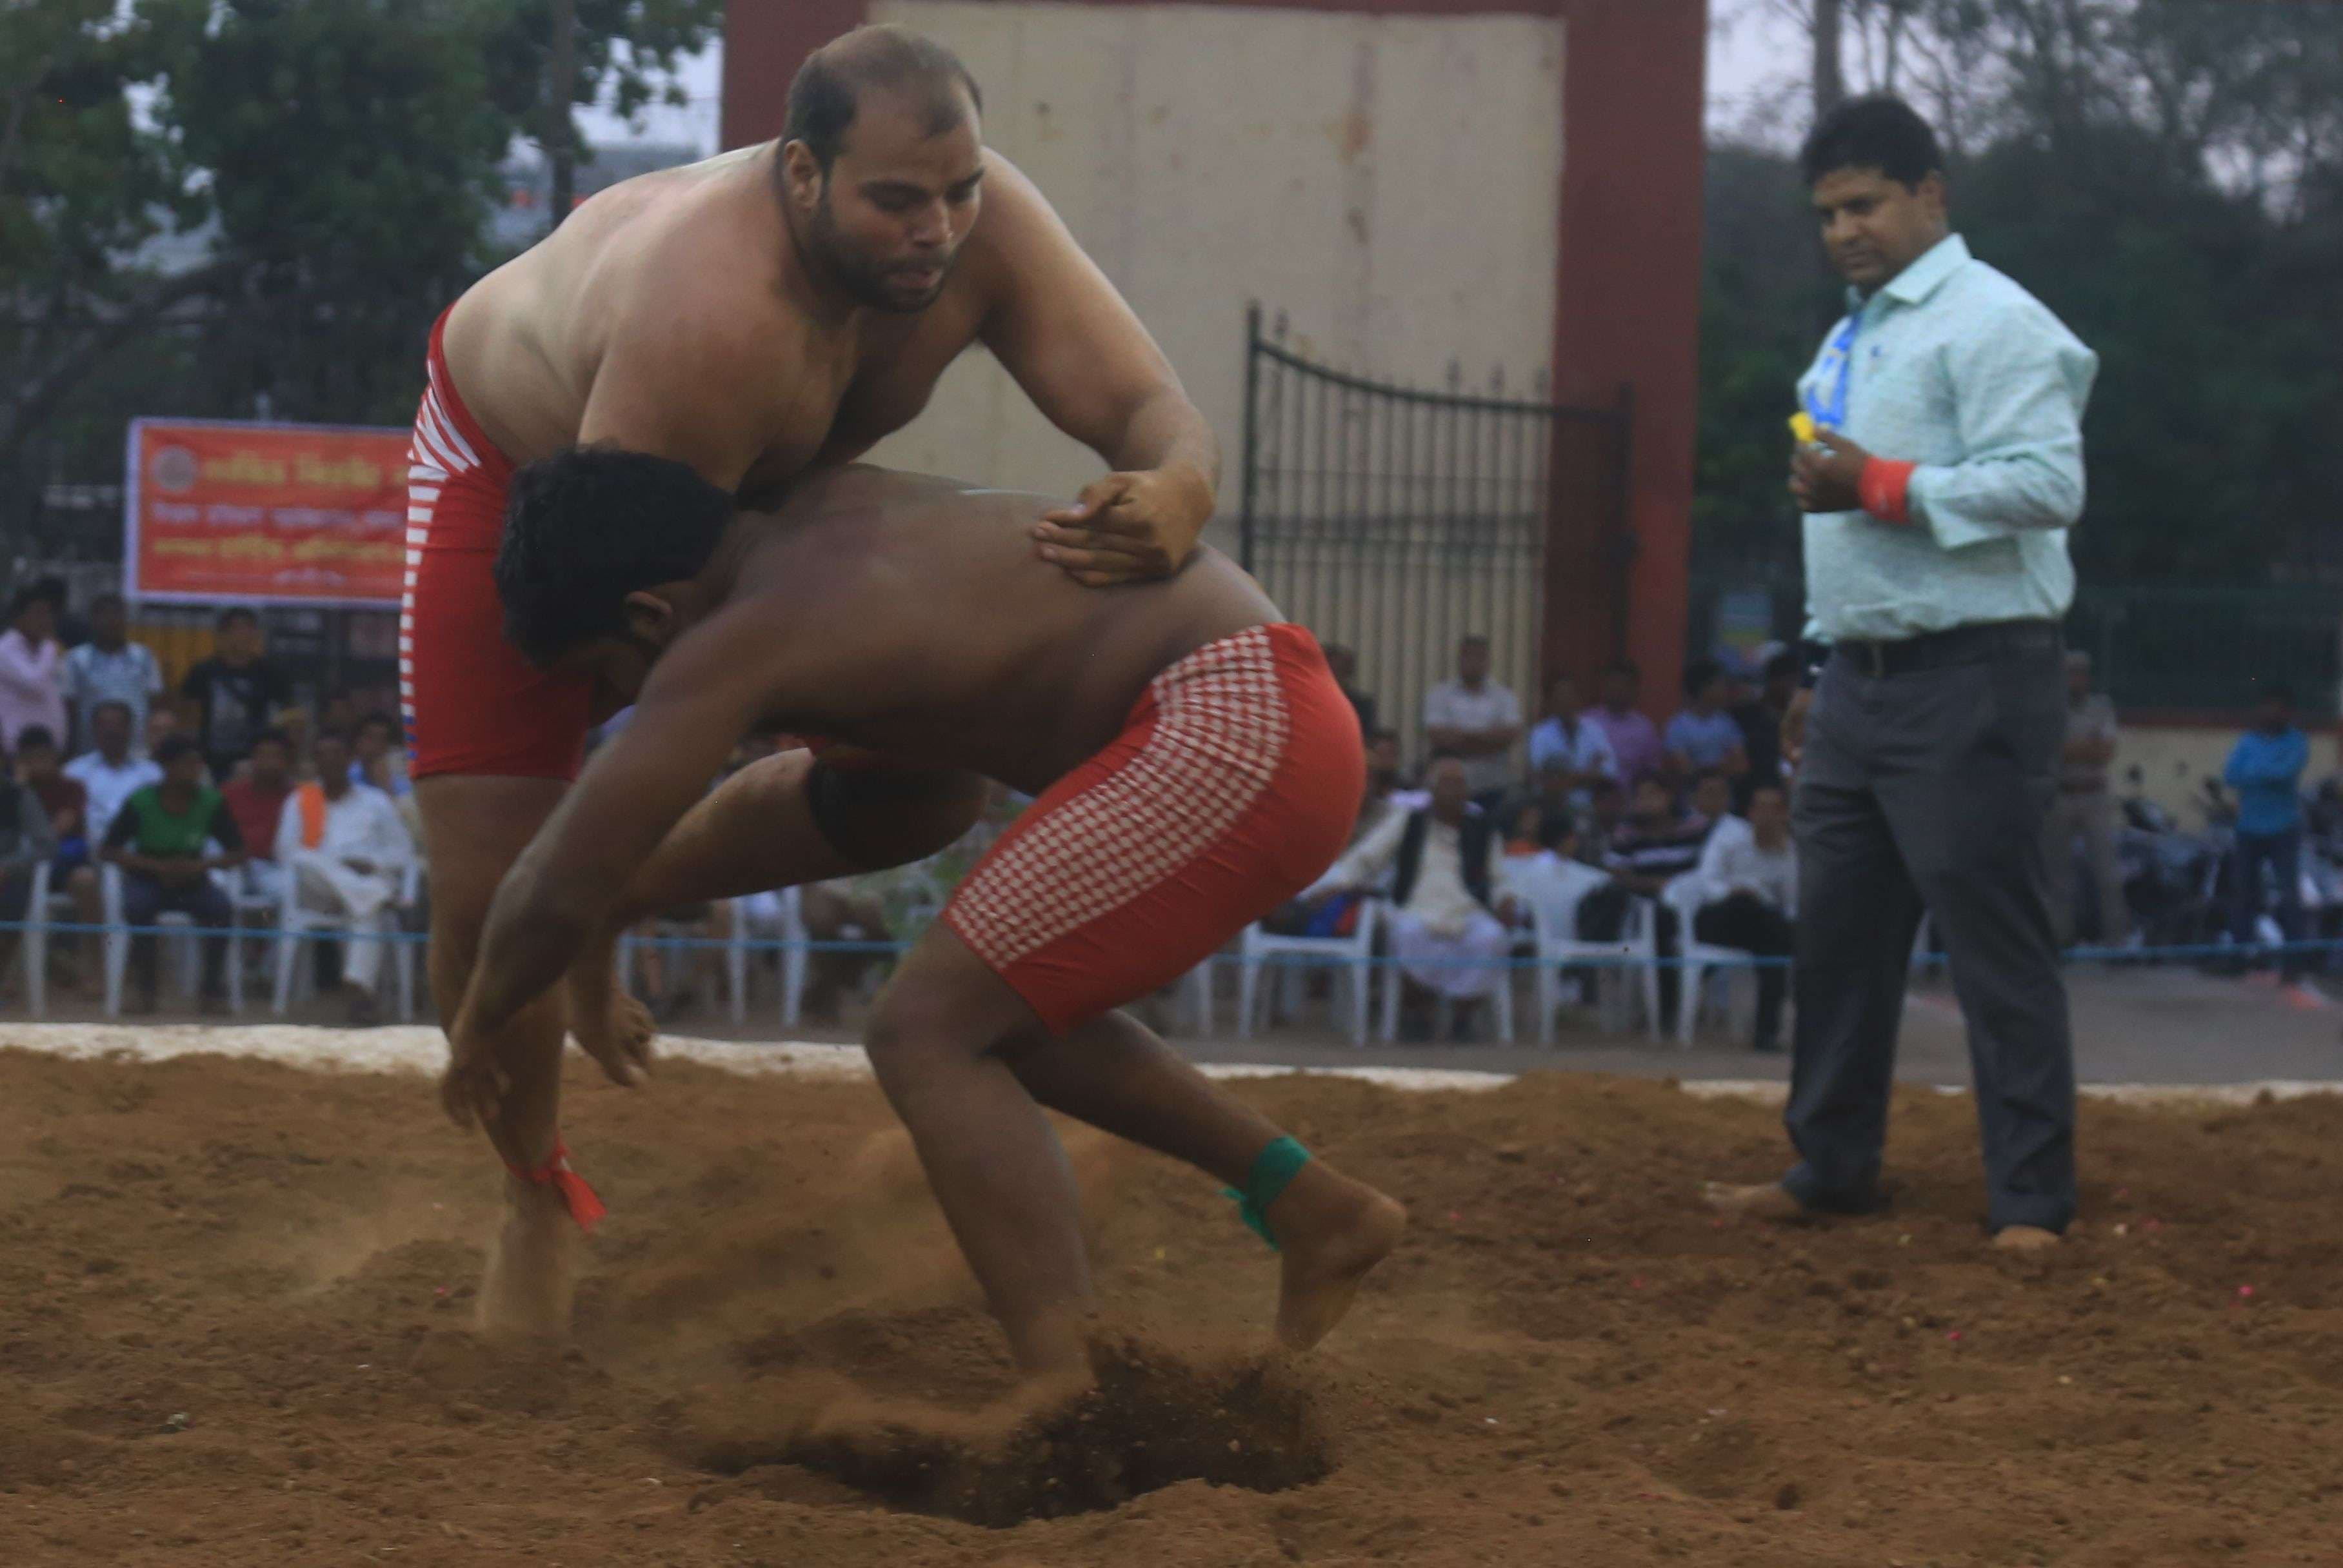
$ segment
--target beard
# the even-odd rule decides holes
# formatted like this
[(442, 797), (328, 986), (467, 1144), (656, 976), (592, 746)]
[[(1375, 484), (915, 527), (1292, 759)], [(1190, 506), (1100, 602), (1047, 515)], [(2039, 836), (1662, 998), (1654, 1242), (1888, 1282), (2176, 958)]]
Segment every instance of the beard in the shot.
[(907, 288), (895, 269), (877, 261), (848, 241), (839, 229), (827, 189), (809, 220), (805, 238), (807, 251), (830, 280), (858, 304), (894, 314), (911, 315), (923, 311), (940, 295), (956, 251), (943, 256), (934, 284)]

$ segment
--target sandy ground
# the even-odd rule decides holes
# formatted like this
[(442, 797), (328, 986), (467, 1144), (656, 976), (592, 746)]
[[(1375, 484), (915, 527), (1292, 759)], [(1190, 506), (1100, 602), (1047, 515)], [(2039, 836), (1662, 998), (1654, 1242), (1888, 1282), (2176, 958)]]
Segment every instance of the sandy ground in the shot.
[(1970, 1107), (1921, 1090), (1899, 1101), (1889, 1214), (1790, 1231), (1717, 1225), (1690, 1200), (1702, 1177), (1778, 1169), (1779, 1127), (1760, 1103), (1561, 1072), (1414, 1093), (1340, 1078), (1272, 1077), (1241, 1085), (1322, 1151), (1408, 1201), (1416, 1227), (1341, 1333), (1311, 1357), (1261, 1355), (1275, 1265), (1205, 1180), (1139, 1152), (1074, 1140), (1109, 1314), (1095, 1396), (1067, 1408), (1005, 1412), (1000, 1345), (873, 1091), (834, 1055), (756, 1076), (682, 1061), (641, 1094), (604, 1088), (576, 1062), (568, 1138), (613, 1212), (587, 1250), (575, 1349), (538, 1358), (491, 1353), (468, 1329), (497, 1186), (483, 1151), (437, 1119), (422, 1081), (357, 1035), (332, 1035), (344, 1071), (193, 1053), (154, 1063), (4, 1049), (36, 1036), (0, 1024), (0, 1561), (11, 1563), (881, 1564), (1644, 1563), (1944, 1565), (2334, 1563), (2343, 1533), (2343, 1310), (2331, 1234), (2343, 1100), (2091, 1105), (2085, 1124), (2086, 1222), (2055, 1259), (2023, 1262), (1984, 1249)]

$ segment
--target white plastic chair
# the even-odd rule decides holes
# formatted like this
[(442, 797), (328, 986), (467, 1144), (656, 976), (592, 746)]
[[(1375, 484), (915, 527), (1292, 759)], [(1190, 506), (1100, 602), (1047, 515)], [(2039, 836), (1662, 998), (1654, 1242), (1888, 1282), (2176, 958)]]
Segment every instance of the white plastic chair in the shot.
[[(1383, 1044), (1394, 1043), (1397, 1039), (1399, 1005), (1404, 984), (1396, 961), (1384, 965), (1380, 1038)], [(1516, 1041), (1512, 970), (1509, 952), (1500, 981), (1492, 992), (1498, 1036), (1508, 1046)], [(1436, 1003), (1434, 1034), (1443, 1036), (1451, 1032), (1453, 1000), (1443, 995)]]
[[(1258, 1002), (1263, 1001), (1259, 984), (1262, 968), (1274, 957), (1280, 960), (1282, 985), (1298, 989), (1301, 970), (1305, 964), (1337, 964), (1348, 968), (1348, 988), (1337, 978), (1337, 993), (1348, 989), (1351, 1031), (1354, 1047), (1364, 1048), (1368, 1037), (1373, 945), (1381, 905), (1375, 899), (1360, 901), (1355, 930), (1350, 937), (1319, 938), (1276, 935), (1264, 931), (1258, 921), (1246, 927), (1240, 940), (1240, 971), (1237, 1029), (1240, 1039), (1250, 1039), (1256, 1020)], [(1288, 989), (1285, 1000), (1298, 1006), (1299, 990)]]
[(1598, 995), (1607, 980), (1613, 994), (1627, 998), (1640, 993), (1647, 1029), (1654, 1040), (1660, 1036), (1660, 995), (1654, 921), (1649, 900), (1627, 899), (1619, 937), (1607, 940), (1581, 939), (1576, 933), (1577, 916), (1586, 893), (1564, 906), (1533, 905), (1533, 930), (1536, 956), (1536, 1003), (1539, 1010), (1539, 1043), (1553, 1044), (1555, 1016), (1561, 1004), (1561, 972), (1571, 965), (1595, 961)]
[(1728, 1002), (1731, 977), (1750, 955), (1743, 950), (1699, 941), (1694, 932), (1696, 919), (1706, 886), (1694, 874), (1673, 879), (1663, 890), (1663, 900), (1677, 914), (1681, 977), (1679, 997), (1679, 1044), (1686, 1050), (1693, 1046), (1709, 979), (1723, 980)]
[[(123, 870), (117, 864), (106, 863), (100, 869), (105, 924), (109, 928), (104, 938), (105, 1009), (107, 1017), (118, 1017), (132, 936), (125, 922)], [(198, 988), (200, 948), (193, 917), (174, 910), (158, 913), (154, 940), (170, 937), (177, 950), (180, 988), (192, 995)], [(240, 913), (235, 908), (233, 882), (227, 872), (215, 869), (209, 876), (231, 900), (231, 935), (227, 939), (232, 958), (241, 939)], [(241, 1014), (243, 996), (241, 965), (231, 961), (226, 965), (230, 1012)]]
[(25, 965), (25, 996), (29, 1016), (35, 1018), (45, 1017), (49, 929), (60, 910), (70, 918), (75, 910), (70, 893), (53, 890), (53, 861), (45, 859), (35, 867), (31, 879), (20, 946)]
[[(777, 911), (775, 933), (780, 940), (780, 1016), (783, 1028), (792, 1028), (799, 1021), (803, 994), (806, 988), (809, 954), (805, 944), (809, 940), (803, 922), (799, 888), (793, 886), (773, 893)], [(750, 942), (757, 938), (750, 929), (751, 898), (731, 900), (731, 936), (726, 950), (727, 973), (731, 990), (732, 1019), (735, 1023), (745, 1023)]]
[(287, 869), (275, 909), (277, 927), (273, 1011), (281, 1017), (287, 1011), (297, 978), (316, 972), (297, 962), (305, 934), (339, 933), (346, 942), (368, 940), (389, 940), (400, 1020), (411, 1022), (415, 1015), (415, 943), (406, 940), (395, 912), (415, 908), (419, 901), (424, 868), (412, 862), (401, 873), (399, 890), (389, 908), (394, 916), (390, 934), (358, 930), (346, 914), (329, 914), (300, 904), (297, 877)]
[(1186, 1008), (1190, 1026), (1199, 1038), (1210, 1038), (1213, 1022), (1212, 971), (1217, 954), (1204, 960), (1176, 982), (1178, 992)]

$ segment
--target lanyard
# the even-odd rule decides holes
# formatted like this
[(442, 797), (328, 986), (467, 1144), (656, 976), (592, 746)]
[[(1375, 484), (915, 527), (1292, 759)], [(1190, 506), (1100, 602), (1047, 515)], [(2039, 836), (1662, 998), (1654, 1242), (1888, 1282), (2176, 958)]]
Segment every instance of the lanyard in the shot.
[[(1817, 367), (1815, 387), (1809, 388), (1805, 399), (1806, 411), (1818, 427), (1832, 430), (1842, 430), (1845, 417), (1853, 359), (1852, 350), (1861, 322), (1861, 309), (1848, 316), (1845, 324), (1830, 341)], [(1821, 383), (1827, 381), (1831, 388), (1827, 403), (1820, 400), (1815, 394)]]

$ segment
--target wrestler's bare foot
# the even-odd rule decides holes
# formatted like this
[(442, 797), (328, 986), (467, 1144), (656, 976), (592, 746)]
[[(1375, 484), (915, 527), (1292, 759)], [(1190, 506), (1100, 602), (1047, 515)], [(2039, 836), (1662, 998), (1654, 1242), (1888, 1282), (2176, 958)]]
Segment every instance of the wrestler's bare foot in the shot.
[(506, 1215), (488, 1261), (479, 1300), (479, 1330), (486, 1338), (507, 1342), (538, 1342), (565, 1338), (568, 1332), (575, 1269), (576, 1228), (557, 1191), (508, 1175), (506, 1180)]
[(2009, 1225), (1995, 1232), (1991, 1244), (1998, 1250), (2020, 1252), (2036, 1252), (2058, 1246), (2062, 1239), (2058, 1233), (2042, 1228), (2026, 1225)]
[(1314, 1161), (1303, 1166), (1266, 1213), (1271, 1228), (1279, 1240), (1282, 1268), (1276, 1338), (1290, 1349), (1309, 1349), (1324, 1338), (1347, 1312), (1363, 1279), (1396, 1245), (1408, 1222), (1404, 1208), (1395, 1201)]
[(630, 1087), (643, 1082), (650, 1074), (651, 1043), (658, 1030), (652, 1012), (608, 976), (608, 970), (574, 965), (564, 984), (568, 1027), (583, 1050), (599, 1064), (613, 1081)]
[(1778, 1182), (1735, 1184), (1712, 1181), (1704, 1185), (1704, 1201), (1718, 1212), (1731, 1216), (1769, 1221), (1794, 1221), (1808, 1217), (1809, 1210)]

